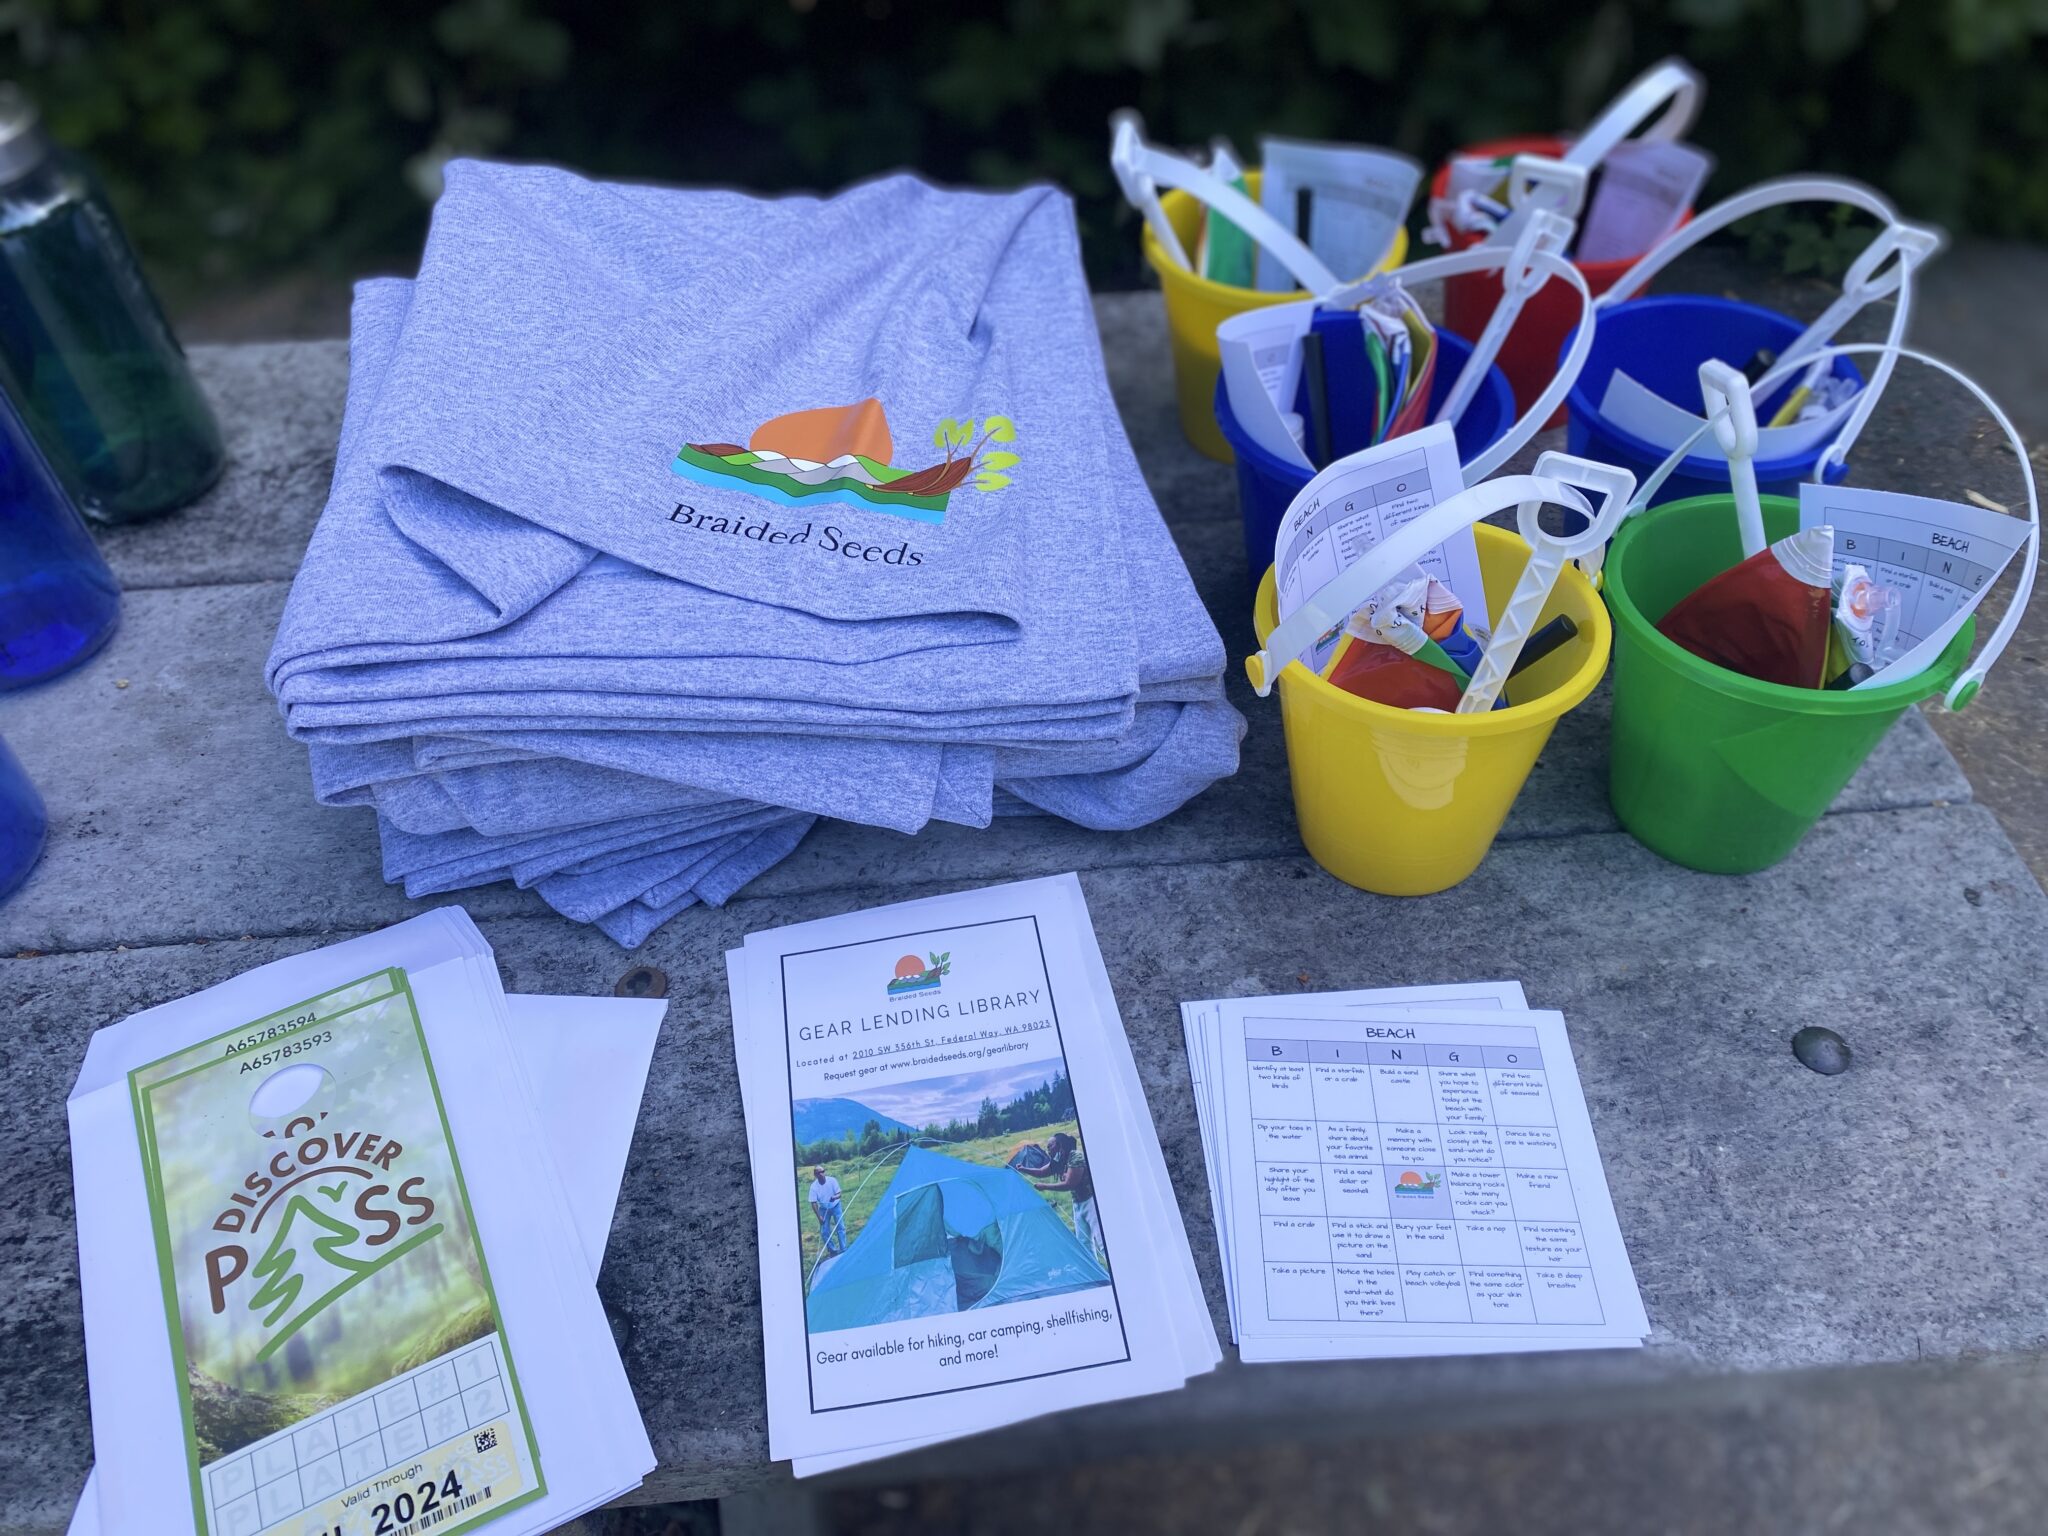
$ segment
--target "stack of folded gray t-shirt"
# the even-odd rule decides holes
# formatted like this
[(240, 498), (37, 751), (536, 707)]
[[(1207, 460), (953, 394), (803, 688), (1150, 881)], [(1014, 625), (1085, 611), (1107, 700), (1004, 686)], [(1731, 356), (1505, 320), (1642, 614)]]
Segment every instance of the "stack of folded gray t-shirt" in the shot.
[(630, 946), (694, 901), (717, 903), (789, 853), (819, 815), (915, 833), (932, 819), (985, 827), (996, 814), (1051, 813), (1100, 830), (1154, 821), (1235, 768), (1242, 722), (1222, 694), (1223, 648), (1142, 480), (1108, 393), (1069, 204), (1053, 190), (966, 194), (892, 177), (823, 201), (598, 184), (552, 169), (452, 164), (416, 280), (363, 283), (354, 302), (349, 393), (333, 488), (280, 624), (267, 675), (326, 804), (375, 806), (387, 877), (417, 896), (510, 878)]

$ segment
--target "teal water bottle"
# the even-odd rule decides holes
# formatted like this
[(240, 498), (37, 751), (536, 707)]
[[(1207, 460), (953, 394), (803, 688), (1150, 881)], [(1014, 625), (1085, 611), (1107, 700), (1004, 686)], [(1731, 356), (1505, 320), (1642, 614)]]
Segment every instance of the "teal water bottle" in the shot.
[(225, 460), (218, 425), (100, 187), (82, 163), (49, 142), (33, 104), (15, 87), (0, 81), (0, 380), (77, 505), (89, 517), (108, 523), (130, 522), (171, 511), (195, 499), (217, 479)]

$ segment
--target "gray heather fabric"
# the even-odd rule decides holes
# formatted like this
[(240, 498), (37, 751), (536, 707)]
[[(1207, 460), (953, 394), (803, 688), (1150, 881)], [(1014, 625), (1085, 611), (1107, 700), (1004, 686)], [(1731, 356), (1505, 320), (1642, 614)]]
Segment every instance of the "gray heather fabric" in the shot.
[[(660, 906), (691, 892), (699, 879), (758, 836), (761, 829), (751, 832), (736, 832), (704, 842), (635, 858), (605, 869), (545, 877), (534, 887), (559, 913), (576, 921), (595, 922), (606, 913), (645, 897), (647, 906)], [(806, 819), (786, 816), (772, 819), (767, 825), (780, 826)]]
[(665, 903), (654, 903), (643, 897), (597, 919), (600, 930), (628, 949), (637, 947), (658, 927), (697, 902), (720, 906), (749, 881), (790, 854), (816, 819), (804, 818), (796, 822), (764, 831), (748, 844), (725, 856), (700, 878), (694, 889)]
[[(898, 175), (822, 200), (608, 186), (554, 170), (457, 162), (450, 170), (416, 280), (361, 284), (353, 318), (350, 385), (333, 487), (283, 615), (266, 673), (292, 734), (308, 744), (319, 799), (376, 808), (387, 878), (420, 895), (509, 878), (630, 946), (693, 902), (716, 903), (788, 852), (819, 814), (915, 833), (932, 819), (986, 827), (996, 814), (1053, 813), (1101, 830), (1141, 826), (1235, 769), (1242, 722), (1222, 697), (1223, 649), (1146, 488), (1110, 400), (1066, 199), (1046, 188), (1008, 194), (944, 192)], [(971, 450), (989, 432), (1007, 457), (947, 488), (904, 476)]]

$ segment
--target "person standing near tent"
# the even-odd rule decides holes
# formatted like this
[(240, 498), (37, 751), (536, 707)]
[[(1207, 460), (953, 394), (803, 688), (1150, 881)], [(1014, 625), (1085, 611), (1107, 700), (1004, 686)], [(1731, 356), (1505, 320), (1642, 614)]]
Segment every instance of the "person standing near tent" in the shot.
[(827, 1255), (844, 1254), (847, 1244), (841, 1201), (841, 1186), (837, 1180), (827, 1175), (821, 1164), (813, 1168), (813, 1181), (808, 1189), (808, 1198), (817, 1216), (822, 1241)]
[(1096, 1216), (1092, 1178), (1086, 1159), (1074, 1137), (1060, 1131), (1050, 1138), (1046, 1148), (1052, 1163), (1046, 1172), (1026, 1174), (1046, 1193), (1065, 1191), (1072, 1195), (1076, 1231), (1089, 1245), (1095, 1259), (1106, 1267), (1107, 1259)]

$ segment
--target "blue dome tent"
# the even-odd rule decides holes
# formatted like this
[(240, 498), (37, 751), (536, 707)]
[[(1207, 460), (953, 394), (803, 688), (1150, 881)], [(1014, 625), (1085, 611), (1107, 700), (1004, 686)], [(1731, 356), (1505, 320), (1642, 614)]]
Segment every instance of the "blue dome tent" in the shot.
[(812, 1333), (859, 1327), (1058, 1295), (1109, 1283), (1109, 1275), (1038, 1191), (1014, 1170), (973, 1165), (912, 1145), (888, 1189), (848, 1251), (815, 1272), (807, 1301), (807, 1320)]

